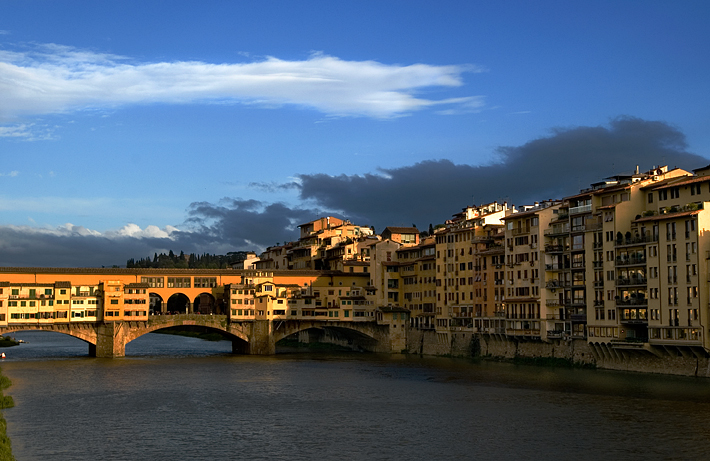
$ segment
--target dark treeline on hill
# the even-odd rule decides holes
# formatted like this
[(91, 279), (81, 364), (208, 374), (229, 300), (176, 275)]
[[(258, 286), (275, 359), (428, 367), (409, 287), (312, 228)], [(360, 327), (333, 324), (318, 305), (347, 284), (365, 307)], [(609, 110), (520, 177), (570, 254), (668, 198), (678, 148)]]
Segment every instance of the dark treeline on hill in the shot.
[(168, 254), (163, 253), (159, 254), (155, 253), (153, 258), (148, 257), (137, 260), (133, 258), (127, 260), (126, 268), (160, 268), (219, 269), (230, 268), (232, 263), (244, 260), (246, 256), (246, 252), (241, 251), (235, 252), (230, 252), (225, 255), (210, 254), (206, 253), (199, 255), (192, 253), (188, 255), (181, 251), (178, 256), (171, 249)]

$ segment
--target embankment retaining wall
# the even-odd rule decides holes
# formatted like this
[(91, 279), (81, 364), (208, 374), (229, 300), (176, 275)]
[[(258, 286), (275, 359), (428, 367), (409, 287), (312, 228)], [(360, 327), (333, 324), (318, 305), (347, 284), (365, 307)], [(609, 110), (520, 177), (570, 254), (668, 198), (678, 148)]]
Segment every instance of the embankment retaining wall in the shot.
[(488, 357), (505, 359), (528, 358), (553, 358), (567, 360), (574, 364), (595, 366), (596, 368), (633, 372), (654, 373), (689, 376), (710, 377), (710, 361), (704, 353), (692, 352), (679, 349), (655, 349), (651, 348), (613, 349), (607, 346), (591, 345), (586, 340), (553, 340), (549, 342), (509, 338), (502, 335), (457, 332), (443, 333), (427, 330), (409, 330), (408, 352), (412, 354), (463, 357)]

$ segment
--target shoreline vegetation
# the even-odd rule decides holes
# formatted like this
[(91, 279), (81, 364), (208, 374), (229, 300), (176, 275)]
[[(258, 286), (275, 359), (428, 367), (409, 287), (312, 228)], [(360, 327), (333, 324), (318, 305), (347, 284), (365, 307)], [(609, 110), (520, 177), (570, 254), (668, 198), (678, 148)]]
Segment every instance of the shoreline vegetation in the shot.
[(4, 395), (3, 391), (11, 386), (11, 380), (2, 373), (0, 368), (0, 461), (16, 461), (12, 453), (11, 441), (7, 435), (7, 424), (2, 410), (14, 407), (14, 401), (12, 397)]
[(21, 343), (13, 338), (8, 337), (0, 336), (0, 347), (11, 347), (16, 346), (20, 344)]

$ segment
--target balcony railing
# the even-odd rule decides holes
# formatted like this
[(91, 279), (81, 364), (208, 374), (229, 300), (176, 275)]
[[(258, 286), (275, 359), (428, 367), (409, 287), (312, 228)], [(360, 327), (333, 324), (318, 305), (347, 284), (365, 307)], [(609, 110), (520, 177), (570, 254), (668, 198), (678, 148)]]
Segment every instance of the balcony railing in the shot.
[(558, 271), (570, 269), (570, 265), (568, 264), (558, 264), (554, 263), (556, 264), (546, 264), (545, 266), (545, 270), (548, 271)]
[(583, 213), (589, 212), (593, 209), (592, 208), (591, 204), (587, 205), (585, 205), (574, 207), (570, 207), (569, 212), (570, 215), (578, 214)]
[(616, 266), (635, 265), (646, 265), (646, 257), (642, 256), (633, 256), (629, 257), (616, 257)]
[(648, 280), (644, 277), (632, 277), (630, 278), (618, 278), (616, 282), (617, 285), (621, 285), (625, 286), (628, 285), (646, 285)]
[(570, 228), (568, 224), (567, 225), (559, 226), (553, 226), (552, 228), (544, 230), (544, 235), (546, 236), (561, 235), (569, 233)]
[(569, 249), (569, 246), (565, 247), (564, 245), (545, 245), (545, 252), (548, 253), (558, 253), (563, 252)]
[(647, 243), (658, 242), (658, 235), (655, 235), (650, 232), (646, 232), (642, 235), (631, 235), (615, 239), (615, 247), (631, 246), (640, 245)]
[(616, 301), (616, 305), (619, 306), (646, 305), (648, 304), (647, 298), (643, 297), (630, 297), (632, 298), (622, 299), (617, 299)]
[(569, 281), (561, 280), (549, 280), (548, 282), (547, 280), (545, 287), (548, 288), (562, 288), (571, 286)]

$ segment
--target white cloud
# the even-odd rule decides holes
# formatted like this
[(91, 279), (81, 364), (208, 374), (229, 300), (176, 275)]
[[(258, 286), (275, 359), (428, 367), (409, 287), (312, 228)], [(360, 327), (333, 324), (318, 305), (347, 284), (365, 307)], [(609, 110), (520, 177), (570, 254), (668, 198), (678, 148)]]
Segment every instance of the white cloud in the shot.
[(7, 177), (15, 177), (19, 176), (19, 172), (15, 170), (8, 173), (0, 173), (0, 177), (6, 176)]
[(54, 139), (53, 128), (45, 126), (32, 124), (17, 124), (15, 125), (10, 125), (0, 126), (0, 138), (6, 137), (7, 138), (14, 138), (26, 141), (47, 140)]
[(347, 61), (321, 54), (314, 54), (302, 61), (288, 61), (270, 57), (258, 62), (213, 64), (201, 62), (172, 62), (132, 63), (124, 57), (79, 50), (49, 43), (29, 52), (0, 51), (0, 94), (5, 95), (0, 110), (0, 121), (10, 122), (22, 116), (65, 112), (98, 107), (102, 108), (133, 104), (165, 103), (180, 104), (204, 102), (256, 104), (269, 107), (276, 107), (286, 104), (308, 107), (332, 116), (365, 116), (377, 118), (391, 118), (436, 105), (461, 105), (468, 108), (482, 104), (480, 97), (472, 97), (434, 100), (415, 97), (417, 91), (430, 87), (461, 87), (463, 72), (483, 72), (482, 68), (471, 66), (437, 66), (424, 64), (388, 65), (373, 61)]
[(6, 225), (0, 226), (0, 228), (9, 229), (22, 232), (29, 235), (40, 235), (60, 237), (80, 236), (83, 237), (102, 237), (111, 240), (117, 240), (127, 238), (141, 239), (146, 238), (160, 238), (173, 239), (173, 234), (181, 232), (173, 226), (167, 226), (162, 229), (151, 224), (144, 229), (135, 224), (128, 224), (119, 229), (101, 232), (79, 225), (75, 225), (71, 223), (66, 223), (60, 226), (54, 227), (20, 226), (12, 225)]
[(130, 223), (115, 231), (109, 231), (105, 233), (105, 236), (110, 238), (121, 237), (144, 238), (173, 238), (172, 233), (180, 232), (177, 228), (168, 225), (163, 229), (153, 225), (148, 225), (145, 229), (141, 229), (137, 224)]

